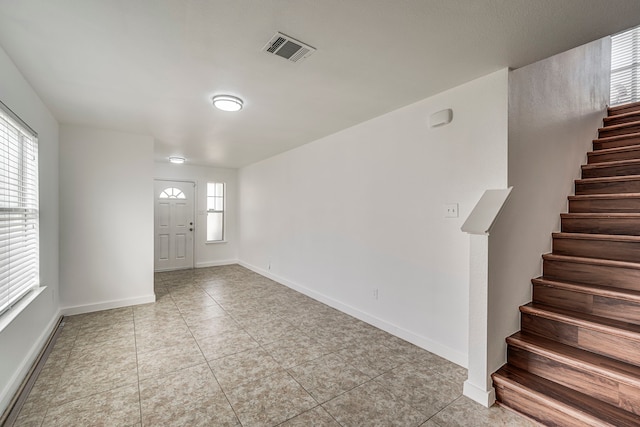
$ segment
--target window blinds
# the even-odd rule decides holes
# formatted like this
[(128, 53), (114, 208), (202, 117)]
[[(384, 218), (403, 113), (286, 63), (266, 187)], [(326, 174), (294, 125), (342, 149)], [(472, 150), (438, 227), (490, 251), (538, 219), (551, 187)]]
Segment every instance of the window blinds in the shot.
[(611, 105), (615, 105), (640, 101), (640, 25), (631, 29), (613, 36), (612, 37), (611, 86), (610, 101)]
[(31, 130), (0, 107), (0, 314), (6, 311), (16, 302), (32, 289), (39, 286), (39, 213), (38, 190), (38, 156), (37, 137)]

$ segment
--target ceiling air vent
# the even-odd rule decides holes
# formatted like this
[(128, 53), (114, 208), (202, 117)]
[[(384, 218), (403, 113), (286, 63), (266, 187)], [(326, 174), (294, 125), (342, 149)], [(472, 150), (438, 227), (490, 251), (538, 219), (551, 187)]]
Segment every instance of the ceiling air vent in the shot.
[(316, 49), (308, 45), (281, 33), (277, 32), (265, 46), (262, 50), (268, 53), (274, 54), (293, 62), (299, 62), (312, 54)]

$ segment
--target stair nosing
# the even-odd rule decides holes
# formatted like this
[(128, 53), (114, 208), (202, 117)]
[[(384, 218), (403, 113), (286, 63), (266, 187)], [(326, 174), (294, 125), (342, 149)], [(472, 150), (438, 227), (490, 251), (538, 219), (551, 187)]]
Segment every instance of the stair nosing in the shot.
[(608, 241), (631, 242), (636, 242), (640, 243), (640, 236), (632, 235), (622, 235), (581, 233), (559, 232), (552, 233), (552, 238), (562, 239), (585, 240)]
[[(571, 403), (566, 403), (558, 400), (532, 388), (527, 385), (519, 383), (512, 379), (501, 375), (498, 371), (492, 375), (492, 380), (502, 386), (507, 387), (529, 398), (552, 408), (557, 411), (569, 413), (574, 418), (586, 424), (593, 425), (594, 420), (600, 426), (604, 426), (617, 427), (607, 421), (601, 419), (589, 412), (584, 411), (584, 408)], [(507, 369), (512, 371), (516, 369), (529, 375), (543, 379), (543, 378), (529, 372), (508, 365)], [(571, 391), (572, 389), (556, 383), (557, 387)], [(623, 409), (610, 406), (619, 410)], [(545, 380), (547, 383), (552, 381)], [(629, 413), (631, 416), (636, 414)], [(605, 404), (605, 402), (599, 401)]]
[[(587, 156), (588, 158), (596, 156), (600, 156), (608, 154), (613, 154), (622, 153), (630, 151), (636, 151), (640, 150), (640, 144), (635, 144), (633, 145), (623, 146), (591, 151), (587, 152)], [(639, 135), (640, 137), (640, 132)]]
[[(506, 338), (508, 344), (527, 351), (532, 351), (537, 354), (570, 366), (621, 382), (631, 386), (640, 388), (640, 377), (624, 372), (615, 367), (608, 369), (602, 365), (589, 361), (583, 359), (576, 359), (569, 355), (546, 348), (541, 345), (525, 340), (530, 334), (519, 332)], [(583, 353), (588, 357), (610, 361), (614, 365), (627, 365), (640, 369), (640, 367), (601, 355), (577, 348), (546, 338), (536, 336), (535, 339), (551, 342), (560, 347), (572, 348), (579, 353)], [(519, 346), (518, 343), (525, 343)], [(532, 346), (536, 350), (531, 350)], [(579, 360), (578, 364), (574, 361)]]
[(610, 182), (629, 181), (633, 181), (640, 180), (640, 175), (627, 175), (623, 176), (604, 177), (588, 178), (583, 178), (575, 180), (575, 183), (582, 184), (594, 183), (603, 182)]
[(604, 122), (608, 121), (612, 121), (618, 119), (627, 117), (631, 117), (635, 115), (640, 115), (640, 111), (636, 110), (635, 111), (631, 111), (614, 115), (604, 117), (603, 120)]
[(593, 143), (604, 143), (618, 140), (631, 139), (636, 137), (640, 137), (640, 132), (633, 132), (628, 134), (616, 135), (607, 137), (597, 138), (592, 140)]
[[(607, 113), (610, 114), (611, 112), (628, 108), (640, 107), (640, 101), (635, 102), (631, 103), (620, 104), (613, 106), (607, 106)], [(611, 115), (607, 116), (611, 118)]]
[(627, 217), (634, 218), (640, 218), (640, 213), (632, 212), (584, 212), (578, 212), (574, 213), (560, 213), (561, 218), (569, 218), (573, 217), (580, 218), (587, 218), (591, 217), (596, 218), (618, 218), (618, 219)]
[(617, 288), (609, 286), (563, 281), (547, 278), (543, 276), (532, 279), (532, 284), (559, 289), (585, 294), (602, 297), (619, 300), (632, 302), (640, 304), (640, 291), (636, 291), (632, 289)]
[[(542, 304), (530, 303), (520, 307), (520, 312), (534, 316), (543, 317), (547, 319), (564, 323), (622, 338), (638, 343), (640, 343), (640, 325), (630, 324), (632, 323), (602, 317), (579, 312), (575, 312), (568, 310), (563, 310)], [(632, 330), (637, 328), (637, 331)]]
[(543, 260), (560, 261), (594, 265), (606, 266), (619, 268), (640, 269), (640, 263), (635, 263), (627, 261), (622, 261), (606, 259), (561, 255), (552, 253), (542, 254)]
[(612, 161), (593, 163), (581, 165), (581, 169), (584, 170), (604, 168), (610, 167), (621, 166), (629, 165), (640, 164), (640, 158), (635, 159), (617, 160)]
[(613, 130), (624, 129), (622, 128), (629, 127), (640, 126), (640, 120), (639, 120), (631, 122), (623, 123), (615, 125), (599, 127), (598, 132), (602, 131)]
[(608, 193), (604, 194), (592, 194), (572, 195), (568, 196), (568, 200), (576, 200), (576, 201), (584, 199), (588, 200), (591, 199), (618, 199), (616, 198), (625, 199), (629, 199), (640, 198), (640, 193)]

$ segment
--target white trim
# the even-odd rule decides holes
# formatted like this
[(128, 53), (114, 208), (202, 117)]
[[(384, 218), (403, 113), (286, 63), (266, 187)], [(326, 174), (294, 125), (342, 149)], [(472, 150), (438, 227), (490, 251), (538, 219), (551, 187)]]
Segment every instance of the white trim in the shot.
[(69, 307), (63, 307), (60, 311), (62, 315), (73, 315), (93, 312), (116, 308), (126, 307), (130, 306), (156, 302), (156, 297), (154, 293), (150, 295), (118, 300), (107, 301), (99, 303), (95, 303), (86, 305), (81, 305)]
[(485, 390), (473, 384), (468, 380), (465, 380), (463, 388), (463, 395), (481, 404), (486, 407), (492, 406), (495, 402), (495, 389), (491, 386), (489, 390)]
[(56, 326), (61, 315), (59, 309), (43, 332), (33, 345), (26, 356), (18, 367), (11, 379), (5, 386), (0, 393), (0, 412), (6, 410), (13, 396), (18, 389), (31, 368), (36, 358), (44, 346)]
[(202, 268), (220, 266), (237, 264), (240, 262), (236, 259), (228, 259), (230, 260), (210, 261), (200, 262), (196, 263), (196, 268)]
[(238, 263), (244, 267), (317, 300), (354, 317), (392, 334), (463, 367), (467, 368), (467, 355), (423, 336), (414, 333), (377, 317), (371, 315), (359, 309), (343, 303), (330, 297), (273, 274), (268, 271), (240, 260)]
[(22, 299), (18, 301), (10, 308), (4, 312), (0, 316), (0, 332), (10, 325), (13, 320), (18, 317), (20, 313), (46, 289), (46, 286), (40, 286), (29, 291)]

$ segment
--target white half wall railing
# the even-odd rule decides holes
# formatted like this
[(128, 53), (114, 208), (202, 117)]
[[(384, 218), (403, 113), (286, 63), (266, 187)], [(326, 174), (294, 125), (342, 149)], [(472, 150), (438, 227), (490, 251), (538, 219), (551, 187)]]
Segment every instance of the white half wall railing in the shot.
[(469, 304), (468, 377), (464, 384), (464, 395), (487, 407), (491, 406), (495, 401), (495, 391), (492, 384), (488, 363), (488, 334), (489, 236), (492, 228), (511, 192), (513, 187), (505, 189), (486, 190), (460, 229), (470, 235)]

